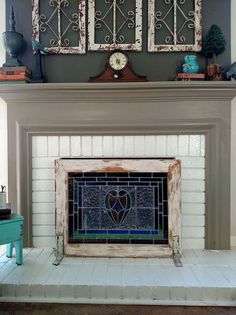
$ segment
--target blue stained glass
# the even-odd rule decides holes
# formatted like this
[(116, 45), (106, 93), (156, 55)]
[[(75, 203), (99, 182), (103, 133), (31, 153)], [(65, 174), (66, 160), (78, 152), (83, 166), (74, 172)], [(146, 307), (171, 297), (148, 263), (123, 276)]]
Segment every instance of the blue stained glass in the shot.
[(164, 214), (168, 213), (168, 203), (163, 201), (163, 194), (166, 198), (167, 184), (167, 174), (151, 173), (96, 173), (78, 173), (69, 174), (69, 183), (70, 199), (73, 194), (73, 207), (69, 208), (74, 210), (70, 212), (69, 229), (69, 242), (76, 243), (86, 242), (91, 243), (95, 242), (104, 243), (132, 243), (155, 244), (159, 242), (161, 244), (168, 243), (168, 216), (164, 218)]

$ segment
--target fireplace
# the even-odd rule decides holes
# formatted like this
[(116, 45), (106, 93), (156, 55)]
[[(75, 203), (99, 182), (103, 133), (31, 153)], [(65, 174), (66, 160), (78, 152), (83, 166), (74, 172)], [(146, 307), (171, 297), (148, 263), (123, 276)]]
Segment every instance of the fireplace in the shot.
[(56, 173), (56, 230), (57, 236), (64, 236), (64, 250), (65, 254), (81, 256), (142, 257), (168, 256), (172, 253), (173, 239), (179, 242), (181, 235), (181, 224), (180, 205), (181, 201), (180, 192), (180, 161), (171, 159), (61, 159), (55, 161)]
[[(164, 156), (160, 154), (153, 155), (153, 139), (159, 142), (162, 137), (175, 142), (177, 148), (184, 137), (193, 139), (203, 137), (205, 141), (205, 154), (201, 161), (201, 169), (195, 172), (205, 184), (201, 191), (205, 198), (204, 209), (193, 206), (183, 209), (183, 248), (229, 249), (230, 245), (230, 218), (232, 218), (231, 235), (235, 235), (234, 193), (230, 207), (230, 187), (232, 168), (230, 163), (231, 149), (231, 128), (235, 104), (234, 100), (236, 93), (235, 84), (231, 82), (147, 82), (145, 83), (109, 84), (90, 84), (86, 83), (22, 85), (0, 86), (1, 97), (7, 104), (8, 152), (9, 198), (15, 211), (24, 215), (25, 221), (24, 240), (26, 246), (52, 246), (55, 234), (55, 193), (52, 177), (54, 173), (53, 160), (65, 157), (88, 157), (105, 158), (111, 156), (106, 148), (113, 147), (112, 158), (127, 157), (142, 158)], [(136, 152), (131, 153), (127, 145), (133, 136)], [(116, 146), (120, 139), (124, 139), (124, 149), (121, 153)], [(191, 169), (185, 172), (183, 160), (182, 177), (191, 174)], [(171, 150), (165, 157), (180, 157)], [(192, 226), (196, 221), (199, 226), (194, 226), (195, 234), (192, 238)], [(144, 246), (154, 246), (157, 244), (130, 244)], [(95, 138), (99, 138), (99, 144), (91, 143)], [(100, 245), (118, 246), (127, 244), (105, 244)], [(77, 154), (81, 141), (82, 154)], [(232, 132), (232, 146), (235, 141)], [(91, 150), (95, 150), (97, 154), (91, 154)], [(196, 165), (188, 160), (189, 165)], [(193, 204), (190, 198), (186, 201)], [(201, 174), (205, 172), (204, 180)], [(110, 146), (103, 145), (111, 142)], [(186, 222), (186, 209), (188, 218)], [(79, 243), (75, 246), (85, 245)], [(93, 246), (97, 244), (86, 244)], [(104, 146), (104, 150), (99, 149)]]

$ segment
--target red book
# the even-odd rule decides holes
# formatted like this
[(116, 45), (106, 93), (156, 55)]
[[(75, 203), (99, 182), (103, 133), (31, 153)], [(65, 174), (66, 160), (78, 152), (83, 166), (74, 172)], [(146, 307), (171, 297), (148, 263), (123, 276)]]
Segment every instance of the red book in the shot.
[(177, 76), (177, 78), (175, 79), (180, 80), (204, 80), (205, 78), (205, 74), (203, 73), (178, 73)]

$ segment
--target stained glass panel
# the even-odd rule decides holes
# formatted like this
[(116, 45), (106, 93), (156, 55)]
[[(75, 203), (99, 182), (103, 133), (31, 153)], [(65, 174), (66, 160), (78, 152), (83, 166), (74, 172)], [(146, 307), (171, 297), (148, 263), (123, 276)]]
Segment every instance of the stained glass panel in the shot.
[(94, 173), (68, 173), (69, 211), (69, 243), (127, 243), (132, 244), (136, 243), (144, 244), (148, 243), (153, 244), (168, 244), (168, 213), (167, 190), (167, 173), (153, 173), (149, 172), (143, 173), (134, 172), (120, 173), (109, 172), (105, 173), (100, 172)]

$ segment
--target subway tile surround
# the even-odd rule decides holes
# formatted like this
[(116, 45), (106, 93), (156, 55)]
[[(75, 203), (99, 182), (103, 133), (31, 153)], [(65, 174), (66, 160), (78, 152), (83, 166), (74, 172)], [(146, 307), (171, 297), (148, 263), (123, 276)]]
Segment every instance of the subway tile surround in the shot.
[(183, 248), (204, 248), (205, 206), (205, 137), (202, 135), (165, 135), (157, 136), (152, 135), (148, 136), (33, 136), (32, 141), (32, 163), (33, 171), (32, 175), (33, 225), (33, 245), (37, 247), (50, 245), (55, 247), (55, 207), (54, 160), (63, 157), (138, 157), (142, 156), (147, 157), (172, 157), (174, 156), (182, 161), (182, 209), (183, 213), (182, 220), (182, 236)]

